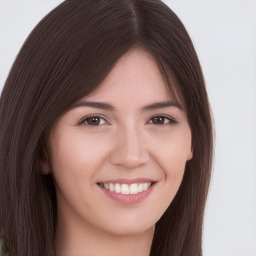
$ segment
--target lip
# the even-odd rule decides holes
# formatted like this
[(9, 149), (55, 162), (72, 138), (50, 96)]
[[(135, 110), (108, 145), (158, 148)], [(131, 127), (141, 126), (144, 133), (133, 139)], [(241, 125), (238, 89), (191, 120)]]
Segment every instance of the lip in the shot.
[(118, 193), (112, 192), (98, 185), (98, 186), (105, 195), (111, 199), (121, 204), (129, 205), (136, 204), (137, 204), (143, 201), (150, 196), (150, 195), (154, 189), (156, 182), (151, 181), (153, 180), (145, 179), (135, 179), (131, 180), (121, 179), (122, 180), (118, 179), (119, 180), (114, 180), (103, 182), (106, 183), (113, 183), (130, 184), (144, 182), (152, 182), (152, 183), (151, 187), (147, 190), (139, 193), (137, 194), (127, 194), (129, 195)]
[(103, 181), (97, 182), (100, 183), (110, 183), (117, 184), (115, 183), (124, 184), (128, 184), (128, 185), (136, 183), (145, 183), (149, 182), (153, 183), (157, 182), (153, 180), (148, 178), (138, 178), (134, 179), (116, 179)]

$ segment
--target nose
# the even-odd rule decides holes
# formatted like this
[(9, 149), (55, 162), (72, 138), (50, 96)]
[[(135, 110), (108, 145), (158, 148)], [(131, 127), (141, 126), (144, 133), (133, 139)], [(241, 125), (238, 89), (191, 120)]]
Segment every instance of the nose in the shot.
[(135, 168), (147, 163), (149, 159), (149, 153), (146, 146), (145, 139), (143, 139), (143, 132), (138, 131), (138, 129), (129, 127), (131, 128), (124, 129), (126, 130), (119, 131), (118, 135), (114, 144), (114, 147), (111, 153), (110, 160), (111, 163), (115, 165), (119, 165), (130, 169)]

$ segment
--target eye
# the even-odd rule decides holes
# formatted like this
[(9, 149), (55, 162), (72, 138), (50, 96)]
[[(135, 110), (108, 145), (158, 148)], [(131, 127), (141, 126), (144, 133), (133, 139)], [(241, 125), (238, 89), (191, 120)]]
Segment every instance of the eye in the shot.
[(100, 126), (105, 124), (109, 124), (108, 123), (103, 117), (99, 116), (89, 116), (87, 117), (82, 119), (78, 124), (79, 125), (95, 126)]
[(158, 115), (160, 116), (156, 116), (152, 117), (149, 121), (149, 124), (162, 125), (171, 124), (175, 124), (178, 122), (175, 119), (170, 116)]

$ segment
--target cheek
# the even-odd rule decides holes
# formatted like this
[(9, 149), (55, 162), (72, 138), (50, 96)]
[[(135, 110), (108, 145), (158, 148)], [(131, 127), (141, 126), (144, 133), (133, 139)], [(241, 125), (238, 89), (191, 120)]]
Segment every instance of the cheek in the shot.
[(175, 127), (171, 130), (163, 131), (162, 133), (158, 133), (157, 136), (151, 136), (151, 142), (150, 149), (154, 158), (162, 167), (162, 169), (167, 170), (171, 169), (175, 172), (179, 172), (180, 170), (184, 170), (185, 165), (187, 160), (191, 159), (191, 153), (192, 155), (191, 146), (191, 134), (190, 130), (188, 126), (183, 126), (185, 127), (179, 126), (181, 127)]
[(163, 189), (163, 192), (165, 195), (161, 200), (163, 207), (167, 208), (173, 199), (177, 192), (179, 188), (182, 181), (185, 169), (186, 163), (191, 157), (191, 134), (189, 128), (185, 127), (182, 131), (182, 129), (173, 130), (173, 132), (163, 133), (159, 135), (157, 140), (152, 141), (152, 146), (151, 148), (152, 156), (162, 172), (164, 178), (160, 185)]
[(52, 167), (55, 173), (57, 172), (74, 177), (79, 176), (93, 176), (105, 158), (108, 144), (104, 138), (97, 139), (93, 136), (83, 136), (72, 133), (65, 132), (64, 134), (59, 133), (59, 134), (55, 136), (52, 142)]
[[(52, 170), (57, 189), (58, 205), (63, 214), (69, 214), (75, 210), (80, 213), (86, 212), (85, 207), (92, 210), (95, 209), (95, 202), (99, 201), (96, 195), (91, 193), (95, 188), (95, 178), (103, 162), (105, 161), (108, 144), (104, 142), (104, 138), (98, 139), (94, 136), (85, 136), (84, 133), (67, 132), (69, 131), (64, 129), (62, 131), (58, 130), (52, 138), (51, 145), (51, 160)], [(95, 211), (91, 215), (95, 215), (97, 211)]]

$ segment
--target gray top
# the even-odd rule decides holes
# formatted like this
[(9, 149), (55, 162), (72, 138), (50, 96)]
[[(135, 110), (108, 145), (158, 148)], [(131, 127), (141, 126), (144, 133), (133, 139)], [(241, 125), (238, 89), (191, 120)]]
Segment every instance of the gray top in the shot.
[(0, 239), (0, 256), (8, 256), (8, 254), (6, 248), (2, 239)]

